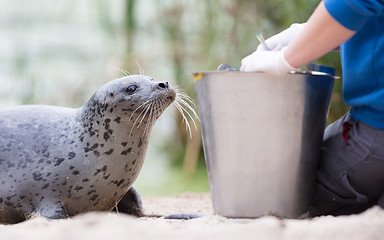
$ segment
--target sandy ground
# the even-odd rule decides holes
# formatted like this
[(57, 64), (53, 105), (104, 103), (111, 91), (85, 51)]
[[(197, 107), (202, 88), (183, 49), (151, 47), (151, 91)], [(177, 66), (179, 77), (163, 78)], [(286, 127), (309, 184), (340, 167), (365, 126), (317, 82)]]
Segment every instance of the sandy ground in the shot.
[(64, 220), (49, 220), (42, 218), (37, 218), (15, 225), (0, 225), (0, 240), (30, 239), (34, 240), (89, 239), (171, 239), (221, 239), (273, 239), (286, 240), (293, 239), (297, 240), (306, 239), (346, 239), (350, 240), (359, 239), (383, 239), (384, 229), (384, 211), (377, 207), (372, 208), (361, 214), (348, 216), (338, 217), (325, 216), (309, 220), (297, 220), (279, 219), (275, 217), (269, 216), (251, 220), (235, 220), (213, 215), (212, 207), (209, 194), (195, 194), (188, 193), (177, 196), (164, 198), (151, 198), (143, 199), (146, 214), (163, 216), (171, 214), (186, 213), (193, 213), (206, 215), (200, 218), (189, 220), (168, 220), (161, 217), (153, 217), (135, 218), (124, 214), (108, 213), (89, 213)]

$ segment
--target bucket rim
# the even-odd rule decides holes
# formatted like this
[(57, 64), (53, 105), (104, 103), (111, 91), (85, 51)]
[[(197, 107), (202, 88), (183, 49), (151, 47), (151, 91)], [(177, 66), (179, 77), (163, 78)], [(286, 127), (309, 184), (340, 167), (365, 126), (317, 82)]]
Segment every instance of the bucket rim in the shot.
[[(252, 72), (232, 71), (200, 71), (198, 72), (194, 72), (192, 73), (194, 81), (196, 81), (200, 80), (207, 74), (211, 75), (212, 74), (244, 74), (263, 75), (273, 75), (271, 74), (260, 72)], [(300, 75), (317, 76), (330, 77), (334, 79), (339, 79), (340, 77), (338, 76), (323, 72), (317, 71), (291, 71), (288, 73), (281, 76), (288, 75)]]

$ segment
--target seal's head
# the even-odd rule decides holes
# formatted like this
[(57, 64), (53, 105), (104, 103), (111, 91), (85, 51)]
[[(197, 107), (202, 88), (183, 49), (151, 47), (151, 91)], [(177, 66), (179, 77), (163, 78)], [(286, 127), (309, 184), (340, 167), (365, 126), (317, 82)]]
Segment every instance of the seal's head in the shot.
[[(104, 110), (109, 110), (112, 114), (115, 110), (122, 111), (126, 115), (134, 112), (138, 114), (143, 110), (154, 108), (156, 110), (151, 113), (150, 117), (158, 118), (161, 114), (176, 98), (176, 91), (166, 82), (157, 82), (148, 76), (138, 75), (131, 75), (111, 81), (103, 86), (95, 93), (91, 99), (91, 104), (96, 104), (99, 106), (104, 106)], [(108, 115), (108, 112), (104, 112)]]
[(132, 130), (137, 127), (144, 126), (147, 132), (163, 112), (176, 98), (176, 90), (169, 85), (168, 82), (157, 82), (148, 76), (138, 75), (130, 75), (109, 82), (96, 91), (95, 93), (84, 107), (85, 118), (96, 120), (100, 118), (113, 120), (119, 123), (121, 121), (130, 121), (130, 123)]

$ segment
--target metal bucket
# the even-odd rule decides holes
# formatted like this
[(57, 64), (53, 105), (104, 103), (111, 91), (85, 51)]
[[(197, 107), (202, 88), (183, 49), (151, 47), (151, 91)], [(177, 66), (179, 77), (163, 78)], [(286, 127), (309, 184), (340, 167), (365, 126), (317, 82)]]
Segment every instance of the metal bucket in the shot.
[(243, 218), (253, 218), (265, 215), (273, 215), (290, 218), (298, 218), (308, 211), (320, 150), (334, 79), (333, 75), (318, 72), (306, 73), (299, 72), (278, 76), (261, 73), (237, 72), (224, 71), (226, 72), (202, 72), (194, 74), (198, 106), (202, 129), (203, 142), (213, 204), (215, 214), (228, 217)]

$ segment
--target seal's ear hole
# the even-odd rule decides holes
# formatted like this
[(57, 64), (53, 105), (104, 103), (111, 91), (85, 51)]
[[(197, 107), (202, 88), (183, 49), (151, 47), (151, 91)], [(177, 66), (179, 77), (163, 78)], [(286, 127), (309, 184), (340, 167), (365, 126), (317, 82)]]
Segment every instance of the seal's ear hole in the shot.
[(113, 92), (110, 92), (109, 95), (111, 97), (115, 96), (114, 95)]

